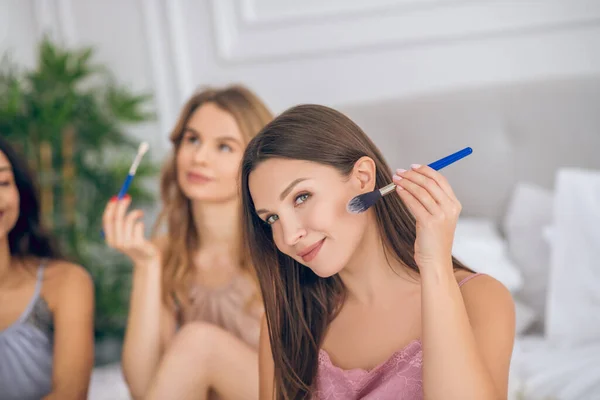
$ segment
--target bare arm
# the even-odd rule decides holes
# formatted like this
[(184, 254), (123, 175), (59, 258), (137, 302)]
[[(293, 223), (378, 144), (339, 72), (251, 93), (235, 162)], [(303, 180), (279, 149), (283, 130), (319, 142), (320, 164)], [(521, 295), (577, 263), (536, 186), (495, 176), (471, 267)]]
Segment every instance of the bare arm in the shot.
[(162, 301), (162, 281), (161, 244), (147, 240), (144, 235), (144, 225), (140, 220), (143, 214), (139, 209), (126, 213), (132, 200), (127, 196), (120, 200), (113, 199), (107, 204), (103, 217), (103, 223), (106, 241), (109, 246), (128, 256), (134, 264), (133, 280), (129, 311), (122, 358), (123, 373), (133, 398), (138, 399), (144, 397), (157, 368), (164, 349), (174, 334), (176, 328), (174, 315)]
[(487, 276), (479, 277), (467, 283), (462, 294), (454, 275), (451, 254), (455, 229), (462, 207), (446, 179), (428, 166), (413, 165), (411, 171), (399, 170), (394, 178), (398, 194), (413, 214), (416, 221), (415, 259), (421, 275), (421, 289), (424, 398), (429, 399), (492, 400), (506, 399), (508, 370), (514, 338), (515, 323), (514, 306), (510, 293), (498, 282)]
[(163, 303), (161, 297), (161, 273), (159, 265), (135, 266), (130, 304), (122, 357), (123, 373), (133, 398), (143, 398), (158, 367), (162, 355), (167, 345), (174, 334), (176, 329), (174, 316)]
[(274, 364), (269, 337), (268, 326), (264, 315), (261, 322), (260, 340), (259, 343), (259, 400), (271, 400), (275, 398), (274, 385)]
[(423, 374), (425, 398), (430, 399), (458, 398), (468, 400), (507, 399), (509, 365), (513, 346), (515, 325), (514, 306), (510, 293), (501, 283), (488, 276), (477, 277), (463, 286), (462, 295), (453, 273), (435, 273), (438, 271), (422, 271), (423, 356)]
[(94, 310), (94, 290), (91, 278), (83, 268), (72, 265), (58, 266), (64, 269), (58, 289), (57, 301), (54, 311), (54, 346), (52, 384), (52, 392), (43, 400), (73, 400), (86, 399), (94, 360), (94, 336), (93, 332)]

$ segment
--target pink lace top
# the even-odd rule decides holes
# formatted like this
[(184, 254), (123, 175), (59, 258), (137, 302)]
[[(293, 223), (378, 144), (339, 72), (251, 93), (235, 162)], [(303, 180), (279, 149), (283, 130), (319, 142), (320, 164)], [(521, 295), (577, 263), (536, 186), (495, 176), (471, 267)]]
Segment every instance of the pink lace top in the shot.
[[(372, 369), (366, 370), (358, 368), (349, 370), (344, 370), (334, 365), (326, 351), (320, 350), (318, 360), (318, 371), (316, 379), (316, 390), (312, 397), (313, 400), (353, 400), (357, 399), (372, 400), (419, 400), (423, 399), (422, 374), (422, 348), (420, 340), (416, 339), (400, 350), (396, 352), (386, 361)], [(461, 286), (469, 280), (482, 274), (473, 274), (462, 280), (458, 285)]]

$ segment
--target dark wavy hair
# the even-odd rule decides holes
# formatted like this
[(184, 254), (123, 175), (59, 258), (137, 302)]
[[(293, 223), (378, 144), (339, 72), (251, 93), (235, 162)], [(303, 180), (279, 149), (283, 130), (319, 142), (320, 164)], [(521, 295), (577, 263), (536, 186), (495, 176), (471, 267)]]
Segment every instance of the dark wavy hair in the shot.
[(41, 220), (39, 194), (32, 174), (25, 161), (6, 140), (0, 137), (0, 150), (6, 157), (12, 169), (14, 179), (20, 199), (19, 216), (15, 225), (8, 234), (9, 247), (11, 256), (23, 258), (28, 257), (59, 259), (63, 258), (55, 242), (43, 227)]

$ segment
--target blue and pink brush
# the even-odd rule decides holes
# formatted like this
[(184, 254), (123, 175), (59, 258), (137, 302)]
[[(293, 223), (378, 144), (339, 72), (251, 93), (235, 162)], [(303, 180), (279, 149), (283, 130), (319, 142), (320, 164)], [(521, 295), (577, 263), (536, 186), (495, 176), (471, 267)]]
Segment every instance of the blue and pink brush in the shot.
[[(382, 188), (374, 190), (374, 191), (359, 195), (353, 198), (347, 205), (347, 211), (351, 213), (361, 213), (365, 211), (375, 204), (380, 199), (386, 195), (394, 191), (396, 187), (396, 184), (392, 183)], [(430, 164), (427, 165), (435, 170), (439, 170), (471, 154), (473, 151), (471, 147), (468, 147), (463, 149)]]

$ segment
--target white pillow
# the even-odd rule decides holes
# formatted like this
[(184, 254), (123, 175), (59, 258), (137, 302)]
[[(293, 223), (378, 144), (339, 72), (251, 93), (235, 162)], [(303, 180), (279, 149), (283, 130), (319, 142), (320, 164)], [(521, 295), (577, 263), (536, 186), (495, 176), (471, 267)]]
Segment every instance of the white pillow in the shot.
[(517, 299), (514, 300), (515, 306), (515, 323), (516, 327), (515, 330), (517, 335), (520, 335), (526, 333), (536, 320), (537, 315), (533, 309), (525, 304), (521, 301)]
[(516, 296), (535, 311), (537, 319), (534, 332), (542, 333), (545, 319), (547, 288), (550, 270), (550, 247), (545, 237), (545, 227), (552, 222), (553, 196), (552, 192), (536, 185), (523, 182), (518, 182), (513, 191), (503, 223), (503, 228), (507, 242), (509, 255), (520, 271), (523, 277), (523, 286)]
[(564, 344), (584, 343), (590, 341), (598, 342), (600, 335), (600, 171), (592, 171), (577, 169), (562, 169), (557, 174), (554, 210), (554, 220), (552, 228), (551, 265), (547, 306), (547, 335), (550, 340)]
[(518, 269), (509, 258), (506, 243), (499, 233), (493, 220), (481, 218), (459, 218), (457, 225), (453, 247), (453, 255), (471, 269), (477, 272), (488, 274), (504, 284), (513, 293), (521, 287), (522, 283), (522, 278)]

